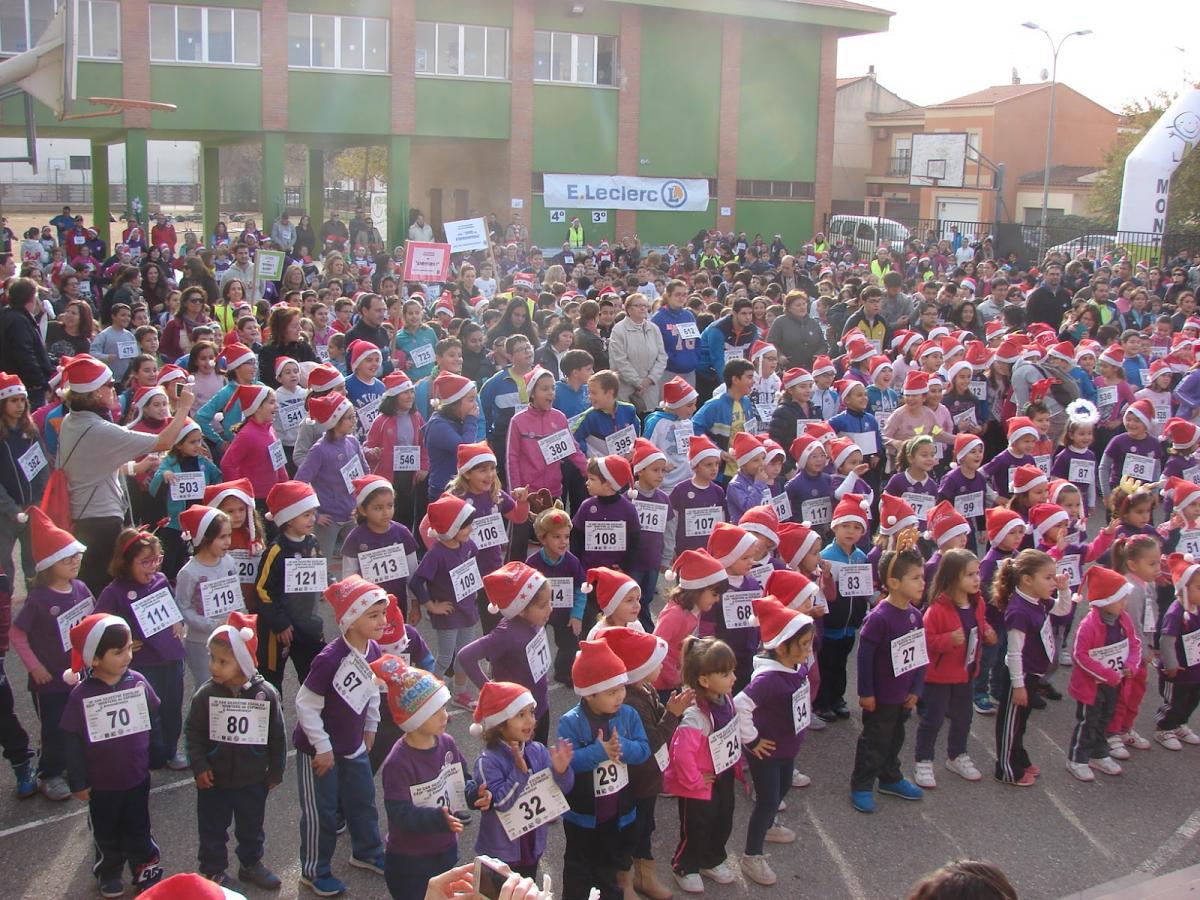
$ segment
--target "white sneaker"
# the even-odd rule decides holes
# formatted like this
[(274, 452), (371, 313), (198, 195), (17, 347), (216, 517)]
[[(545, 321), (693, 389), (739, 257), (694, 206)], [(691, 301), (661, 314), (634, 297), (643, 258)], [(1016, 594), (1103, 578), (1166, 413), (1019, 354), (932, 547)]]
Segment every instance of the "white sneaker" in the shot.
[(944, 765), (946, 769), (957, 774), (966, 780), (974, 782), (979, 781), (983, 778), (981, 773), (968, 755), (964, 753), (953, 759), (947, 759)]
[(1110, 757), (1119, 760), (1125, 760), (1129, 759), (1131, 754), (1125, 745), (1124, 739), (1122, 735), (1117, 734), (1108, 737), (1107, 742)]
[(781, 800), (779, 804), (777, 809), (777, 813), (786, 812), (787, 808), (786, 801)]
[(189, 768), (190, 766), (186, 753), (180, 750), (166, 763), (167, 768), (174, 771), (180, 771)]
[(718, 884), (725, 885), (731, 884), (736, 880), (736, 876), (728, 864), (728, 860), (725, 860), (717, 866), (710, 869), (701, 868), (699, 874), (704, 877), (708, 878)]
[(1068, 759), (1066, 763), (1066, 768), (1069, 773), (1078, 780), (1082, 782), (1094, 782), (1095, 776), (1088, 764), (1076, 763)]
[(1200, 737), (1185, 724), (1175, 729), (1175, 736), (1184, 743), (1191, 745), (1200, 745)]
[(1059, 650), (1058, 662), (1060, 666), (1069, 667), (1073, 666), (1073, 662), (1071, 649), (1065, 645)]
[(1147, 750), (1151, 748), (1151, 742), (1132, 729), (1123, 735), (1123, 739), (1125, 744), (1140, 750)]
[(932, 761), (919, 761), (915, 763), (914, 781), (919, 787), (927, 789), (937, 788), (936, 779), (934, 774)]
[(680, 889), (687, 893), (696, 894), (703, 894), (705, 889), (701, 876), (697, 873), (690, 873), (682, 876), (673, 872), (673, 876)]
[(818, 716), (810, 716), (810, 721), (807, 730), (812, 731), (824, 731), (827, 727), (827, 723)]
[(1165, 731), (1159, 730), (1154, 732), (1154, 738), (1157, 742), (1168, 750), (1177, 751), (1181, 750), (1182, 746), (1174, 731)]
[(798, 771), (793, 771), (791, 784), (793, 788), (803, 788), (809, 786), (811, 783), (811, 778), (805, 774)]
[(752, 881), (763, 886), (770, 886), (776, 883), (777, 877), (767, 862), (765, 855), (750, 856), (742, 855), (740, 863), (741, 871)]
[(796, 833), (791, 829), (776, 822), (766, 831), (765, 838), (766, 842), (784, 844), (796, 841)]
[(1111, 776), (1116, 776), (1122, 774), (1123, 770), (1121, 766), (1114, 760), (1110, 757), (1106, 756), (1104, 757), (1090, 759), (1088, 764), (1091, 768)]

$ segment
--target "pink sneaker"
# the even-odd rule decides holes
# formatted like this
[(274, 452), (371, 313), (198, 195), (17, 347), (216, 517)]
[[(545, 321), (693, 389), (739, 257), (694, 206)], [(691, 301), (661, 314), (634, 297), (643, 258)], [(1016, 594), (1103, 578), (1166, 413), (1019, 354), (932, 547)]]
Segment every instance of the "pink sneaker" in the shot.
[(456, 706), (469, 711), (473, 711), (477, 704), (476, 700), (468, 691), (463, 690), (453, 696), (451, 702)]

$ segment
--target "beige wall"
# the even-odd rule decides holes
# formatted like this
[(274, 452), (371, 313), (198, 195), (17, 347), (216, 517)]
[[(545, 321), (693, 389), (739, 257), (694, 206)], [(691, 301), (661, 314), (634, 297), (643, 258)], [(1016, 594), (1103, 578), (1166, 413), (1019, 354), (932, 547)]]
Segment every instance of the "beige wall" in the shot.
[(866, 196), (866, 174), (882, 170), (875, 167), (880, 145), (885, 147), (882, 171), (886, 171), (887, 158), (890, 154), (891, 140), (876, 140), (876, 128), (866, 122), (866, 113), (890, 113), (906, 108), (910, 105), (901, 98), (884, 88), (873, 77), (865, 77), (837, 90), (834, 142), (833, 199), (842, 201), (861, 200)]
[(453, 220), (456, 215), (455, 190), (466, 190), (468, 210), (474, 209), (484, 216), (490, 211), (508, 209), (508, 155), (505, 142), (485, 140), (449, 140), (413, 138), (411, 148), (409, 204), (430, 216), (430, 190), (441, 188), (444, 220)]

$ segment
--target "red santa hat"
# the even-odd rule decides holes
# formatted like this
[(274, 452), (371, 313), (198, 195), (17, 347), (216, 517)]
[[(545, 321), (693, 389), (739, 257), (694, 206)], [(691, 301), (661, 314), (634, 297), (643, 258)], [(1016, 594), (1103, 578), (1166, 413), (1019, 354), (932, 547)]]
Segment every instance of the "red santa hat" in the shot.
[(279, 380), (281, 374), (284, 368), (289, 364), (297, 366), (297, 370), (299, 370), (299, 365), (297, 361), (290, 357), (281, 355), (276, 360), (274, 366), (275, 380)]
[(833, 460), (835, 468), (840, 469), (843, 464), (852, 456), (855, 451), (861, 452), (861, 448), (849, 438), (844, 436), (836, 438), (830, 442), (827, 449), (830, 457)]
[(354, 574), (327, 587), (324, 592), (324, 598), (333, 611), (337, 625), (343, 634), (372, 607), (378, 604), (387, 602), (387, 592), (380, 587), (363, 579), (360, 575)]
[(801, 523), (781, 523), (779, 530), (779, 555), (785, 564), (791, 568), (797, 568), (801, 562), (812, 550), (820, 544), (820, 535), (808, 525)]
[(757, 362), (764, 356), (769, 353), (777, 353), (777, 349), (773, 344), (760, 340), (756, 340), (751, 345), (749, 351), (749, 359), (753, 362)]
[(17, 375), (6, 372), (0, 372), (0, 402), (11, 397), (22, 396), (27, 396), (27, 391), (20, 379)]
[(75, 357), (65, 368), (64, 376), (68, 387), (73, 393), (89, 393), (96, 390), (113, 381), (113, 376), (111, 371), (106, 365), (87, 355), (81, 355)]
[(804, 427), (804, 435), (812, 437), (818, 440), (824, 445), (830, 442), (836, 437), (836, 433), (833, 428), (828, 422), (822, 421), (808, 422)]
[(318, 430), (323, 433), (327, 432), (337, 425), (346, 415), (354, 412), (354, 407), (350, 400), (344, 395), (335, 391), (318, 397), (310, 398), (308, 404), (308, 413)]
[(668, 409), (676, 409), (696, 400), (698, 395), (694, 387), (684, 379), (678, 376), (674, 376), (662, 386), (662, 405)]
[(694, 469), (699, 463), (708, 458), (721, 459), (721, 451), (707, 435), (694, 435), (689, 438), (688, 461), (690, 467)]
[(610, 616), (633, 590), (639, 588), (637, 582), (627, 574), (607, 567), (595, 567), (588, 570), (585, 585), (580, 589), (585, 593), (594, 593), (597, 605), (604, 616)]
[(450, 694), (443, 682), (435, 676), (421, 669), (407, 666), (401, 659), (390, 654), (385, 654), (369, 664), (375, 676), (386, 687), (388, 708), (396, 724), (402, 731), (411, 732), (419, 728), (450, 701)]
[(919, 333), (908, 330), (900, 330), (894, 334), (891, 344), (892, 348), (901, 354), (907, 354), (914, 346), (919, 345), (923, 341), (922, 337)]
[(140, 900), (238, 900), (244, 896), (231, 889), (224, 888), (204, 876), (193, 873), (182, 873), (167, 877), (138, 894)]
[(375, 491), (385, 490), (394, 494), (394, 488), (390, 479), (374, 474), (368, 474), (352, 480), (354, 491), (356, 508), (362, 508)]
[(627, 683), (628, 679), (626, 670), (620, 659), (607, 643), (601, 640), (585, 640), (580, 643), (571, 671), (574, 690), (577, 695), (583, 697), (594, 695)]
[(1189, 581), (1200, 571), (1200, 561), (1191, 554), (1173, 553), (1168, 556), (1166, 561), (1171, 574), (1171, 579), (1174, 584), (1177, 596), (1185, 596)]
[(718, 522), (707, 539), (706, 548), (711, 555), (727, 568), (756, 546), (756, 536), (738, 526), (723, 522)]
[(445, 540), (452, 539), (475, 513), (474, 506), (461, 498), (451, 494), (444, 494), (428, 506), (427, 517), (433, 537)]
[(973, 374), (974, 369), (971, 363), (966, 359), (956, 361), (945, 368), (947, 383), (952, 383), (960, 373), (965, 372)]
[(180, 530), (182, 540), (192, 543), (197, 548), (207, 534), (210, 527), (217, 517), (223, 515), (219, 510), (202, 504), (194, 504), (179, 514)]
[(647, 467), (658, 461), (667, 462), (667, 457), (662, 451), (646, 438), (639, 437), (634, 440), (633, 450), (632, 469), (633, 474), (637, 474)]
[(848, 398), (855, 388), (861, 388), (865, 391), (865, 387), (860, 381), (853, 379), (847, 378), (838, 380), (832, 385), (839, 395), (840, 401), (844, 404), (847, 402)]
[(817, 355), (814, 359), (811, 373), (814, 379), (826, 374), (836, 374), (836, 370), (830, 357), (826, 355)]
[(1008, 420), (1006, 431), (1009, 446), (1013, 445), (1017, 440), (1027, 436), (1038, 440), (1041, 436), (1036, 426), (1030, 418), (1023, 416), (1017, 416)]
[(481, 688), (473, 715), (474, 720), (469, 729), (470, 733), (477, 737), (513, 718), (529, 706), (536, 706), (536, 701), (530, 691), (522, 685), (501, 681), (487, 681)]
[(21, 523), (30, 522), (30, 529), (32, 552), (36, 572), (45, 571), (58, 562), (86, 551), (86, 547), (76, 539), (74, 535), (57, 527), (41, 508), (32, 505), (25, 513), (19, 513), (16, 518)]
[(727, 580), (727, 576), (724, 566), (705, 550), (686, 550), (676, 558), (667, 574), (668, 581), (675, 580), (681, 588), (688, 590), (700, 590)]
[(993, 355), (981, 341), (968, 341), (966, 347), (966, 352), (965, 361), (970, 363), (974, 372), (982, 372), (990, 363)]
[(223, 421), (224, 415), (230, 413), (235, 404), (240, 404), (243, 419), (247, 419), (255, 413), (270, 394), (271, 389), (261, 384), (246, 384), (237, 386), (230, 396), (222, 412), (214, 415), (213, 419), (218, 422)]
[(1124, 366), (1125, 358), (1124, 352), (1118, 343), (1113, 343), (1104, 349), (1098, 358), (1098, 362), (1120, 368)]
[(605, 642), (618, 657), (626, 669), (628, 683), (636, 683), (645, 679), (658, 668), (666, 657), (669, 649), (668, 645), (663, 638), (627, 627), (604, 627), (596, 634), (596, 639)]
[[(1126, 576), (1100, 565), (1091, 565), (1084, 574), (1080, 588), (1080, 594), (1085, 597), (1092, 607), (1102, 608), (1115, 604), (1129, 595), (1134, 588)], [(1172, 554), (1169, 560), (1178, 554)]]
[(855, 493), (849, 493), (844, 495), (835, 508), (830, 525), (831, 529), (841, 524), (852, 523), (860, 524), (865, 532), (869, 527), (867, 512), (869, 505), (863, 496)]
[(917, 396), (927, 394), (929, 390), (929, 374), (922, 371), (914, 370), (909, 370), (906, 377), (903, 392), (907, 396)]
[(1010, 533), (1017, 528), (1026, 529), (1026, 523), (1016, 511), (1003, 507), (988, 507), (985, 513), (986, 527), (990, 544), (994, 546), (1000, 543)]
[(1048, 486), (1048, 477), (1036, 465), (1022, 465), (1012, 471), (1012, 493), (1025, 493), (1041, 486)]
[(312, 368), (307, 377), (307, 386), (311, 393), (323, 393), (331, 391), (343, 386), (345, 382), (345, 376), (331, 364), (323, 363)]
[(633, 473), (629, 461), (620, 455), (609, 455), (595, 459), (602, 477), (615, 491), (619, 492), (629, 487), (633, 479)]
[(385, 376), (383, 380), (385, 397), (393, 397), (405, 392), (416, 389), (408, 375), (402, 371), (395, 371)]
[(465, 397), (476, 389), (473, 381), (460, 375), (449, 373), (442, 373), (437, 376), (433, 383), (433, 397), (442, 405), (449, 405)]
[(778, 546), (780, 521), (774, 508), (768, 504), (751, 507), (742, 515), (737, 524), (742, 529), (752, 534), (765, 538), (770, 541), (773, 546)]
[(257, 671), (257, 650), (258, 646), (257, 627), (258, 615), (234, 611), (229, 614), (225, 624), (216, 627), (206, 640), (209, 646), (214, 639), (224, 639), (229, 645), (243, 675), (249, 678)]
[(1088, 356), (1096, 358), (1099, 348), (1095, 341), (1085, 340), (1080, 342), (1076, 349), (1074, 358), (1076, 363)]
[(168, 399), (166, 390), (161, 386), (150, 387), (138, 386), (135, 390), (132, 400), (133, 407), (136, 411), (126, 427), (131, 427), (142, 420), (146, 407), (150, 401), (157, 397)]
[(799, 469), (804, 469), (813, 452), (818, 449), (825, 450), (820, 440), (805, 433), (791, 443), (790, 451)]
[(397, 598), (393, 594), (388, 594), (388, 604), (385, 615), (386, 621), (385, 629), (378, 642), (383, 652), (400, 655), (408, 646), (409, 637), (405, 627), (404, 613), (400, 610)]
[(768, 463), (777, 455), (786, 459), (786, 453), (783, 447), (775, 441), (769, 438), (763, 438), (763, 443), (766, 454), (766, 460)]
[(512, 619), (523, 611), (541, 588), (548, 582), (542, 573), (519, 561), (510, 561), (499, 569), (483, 576), (484, 589), (489, 601), (489, 610), (493, 615), (500, 614), (506, 619)]
[(965, 433), (960, 433), (956, 436), (953, 451), (955, 461), (960, 463), (966, 455), (979, 448), (983, 448), (983, 441), (976, 435)]
[(1065, 509), (1056, 503), (1042, 503), (1034, 506), (1029, 512), (1029, 522), (1034, 532), (1035, 543), (1041, 543), (1049, 531), (1058, 526), (1069, 523), (1069, 516)]
[(1063, 492), (1071, 490), (1078, 492), (1078, 488), (1072, 482), (1059, 478), (1051, 478), (1049, 482), (1049, 502), (1061, 505), (1060, 497)]
[(1181, 330), (1193, 329), (1200, 330), (1200, 318), (1193, 316), (1187, 318)]
[(926, 538), (934, 541), (940, 549), (955, 537), (969, 535), (970, 527), (966, 520), (954, 507), (949, 501), (941, 501), (928, 515), (928, 530), (926, 534)]
[(918, 519), (915, 512), (909, 503), (901, 498), (884, 492), (880, 499), (880, 522), (879, 531), (886, 536), (891, 536), (909, 528), (916, 528), (918, 524)]
[(1179, 511), (1200, 499), (1200, 486), (1177, 476), (1171, 476), (1167, 481), (1167, 489), (1172, 491), (1172, 502), (1174, 511)]
[(787, 607), (772, 595), (751, 601), (754, 613), (759, 624), (763, 647), (768, 650), (775, 649), (793, 637), (802, 630), (813, 625), (813, 619), (809, 616)]
[(320, 503), (312, 487), (308, 483), (292, 480), (275, 484), (270, 488), (267, 498), (268, 512), (266, 518), (281, 528), (289, 522), (309, 510), (320, 508)]
[(732, 453), (739, 467), (759, 456), (765, 456), (765, 450), (759, 438), (752, 434), (743, 431), (736, 434), (733, 439), (731, 447)]
[(932, 354), (943, 354), (943, 349), (939, 343), (933, 340), (927, 340), (919, 346), (916, 356), (917, 360), (919, 361)]
[(247, 363), (257, 363), (257, 355), (250, 348), (239, 342), (235, 341), (225, 345), (218, 359), (219, 364), (224, 372), (229, 373), (235, 369)]
[(783, 389), (788, 390), (795, 387), (807, 384), (812, 384), (814, 380), (812, 374), (805, 369), (799, 367), (795, 367), (787, 370), (783, 375), (781, 380)]
[(351, 342), (346, 349), (350, 362), (350, 371), (353, 372), (374, 354), (382, 364), (382, 352), (379, 347), (365, 340), (359, 339)]
[(62, 673), (62, 680), (70, 686), (80, 682), (83, 673), (90, 669), (97, 654), (97, 648), (106, 630), (111, 627), (129, 628), (125, 620), (114, 615), (102, 613), (92, 613), (70, 628), (69, 637), (71, 648), (70, 667)]
[(859, 333), (851, 336), (845, 340), (846, 354), (848, 358), (851, 362), (859, 362), (872, 356), (875, 352), (874, 345)]
[(467, 444), (460, 444), (457, 449), (457, 471), (459, 475), (464, 475), (475, 467), (488, 463), (497, 464), (497, 458), (489, 445), (485, 442)]
[(1171, 375), (1172, 371), (1170, 363), (1165, 358), (1156, 360), (1149, 365), (1149, 373), (1150, 383), (1152, 383), (1160, 377), (1164, 375)]
[(768, 575), (764, 588), (766, 593), (774, 597), (782, 604), (793, 609), (798, 609), (816, 598), (819, 593), (819, 584), (801, 573), (786, 569), (775, 569)]
[(1125, 411), (1125, 415), (1133, 415), (1142, 422), (1149, 429), (1153, 426), (1155, 415), (1154, 405), (1149, 400), (1143, 399), (1141, 400), (1136, 400), (1127, 407)]
[(532, 396), (534, 388), (538, 380), (544, 377), (549, 377), (553, 382), (554, 378), (554, 374), (547, 369), (539, 365), (535, 365), (531, 370), (524, 375), (527, 396)]
[(1021, 360), (1024, 347), (1024, 340), (1018, 340), (1016, 336), (1010, 336), (1002, 341), (996, 350), (993, 356), (993, 361), (1013, 365)]

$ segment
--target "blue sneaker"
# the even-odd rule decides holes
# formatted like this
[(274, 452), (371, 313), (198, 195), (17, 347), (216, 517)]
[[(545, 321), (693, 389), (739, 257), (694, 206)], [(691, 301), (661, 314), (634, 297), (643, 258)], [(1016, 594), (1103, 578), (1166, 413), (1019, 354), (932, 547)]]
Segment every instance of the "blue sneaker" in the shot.
[(991, 715), (995, 714), (995, 706), (988, 694), (984, 693), (975, 694), (973, 705), (975, 712), (981, 715)]
[(334, 876), (330, 874), (317, 877), (311, 880), (301, 876), (298, 881), (318, 896), (325, 897), (341, 896), (346, 890), (346, 885)]
[(384, 875), (385, 855), (381, 852), (375, 859), (369, 860), (360, 859), (351, 855), (349, 862), (351, 866), (367, 870), (379, 875)]
[(30, 760), (13, 767), (14, 774), (17, 782), (17, 795), (19, 799), (26, 799), (38, 793), (39, 786), (37, 777)]
[(911, 782), (903, 778), (898, 781), (890, 784), (879, 784), (879, 793), (893, 796), (912, 801), (923, 800), (923, 790)]
[(876, 808), (876, 801), (873, 791), (868, 790), (864, 791), (851, 791), (851, 799), (854, 809), (860, 812), (869, 814), (875, 812)]
[(124, 897), (125, 893), (125, 887), (121, 878), (117, 876), (99, 882), (99, 888), (100, 896), (109, 900)]

